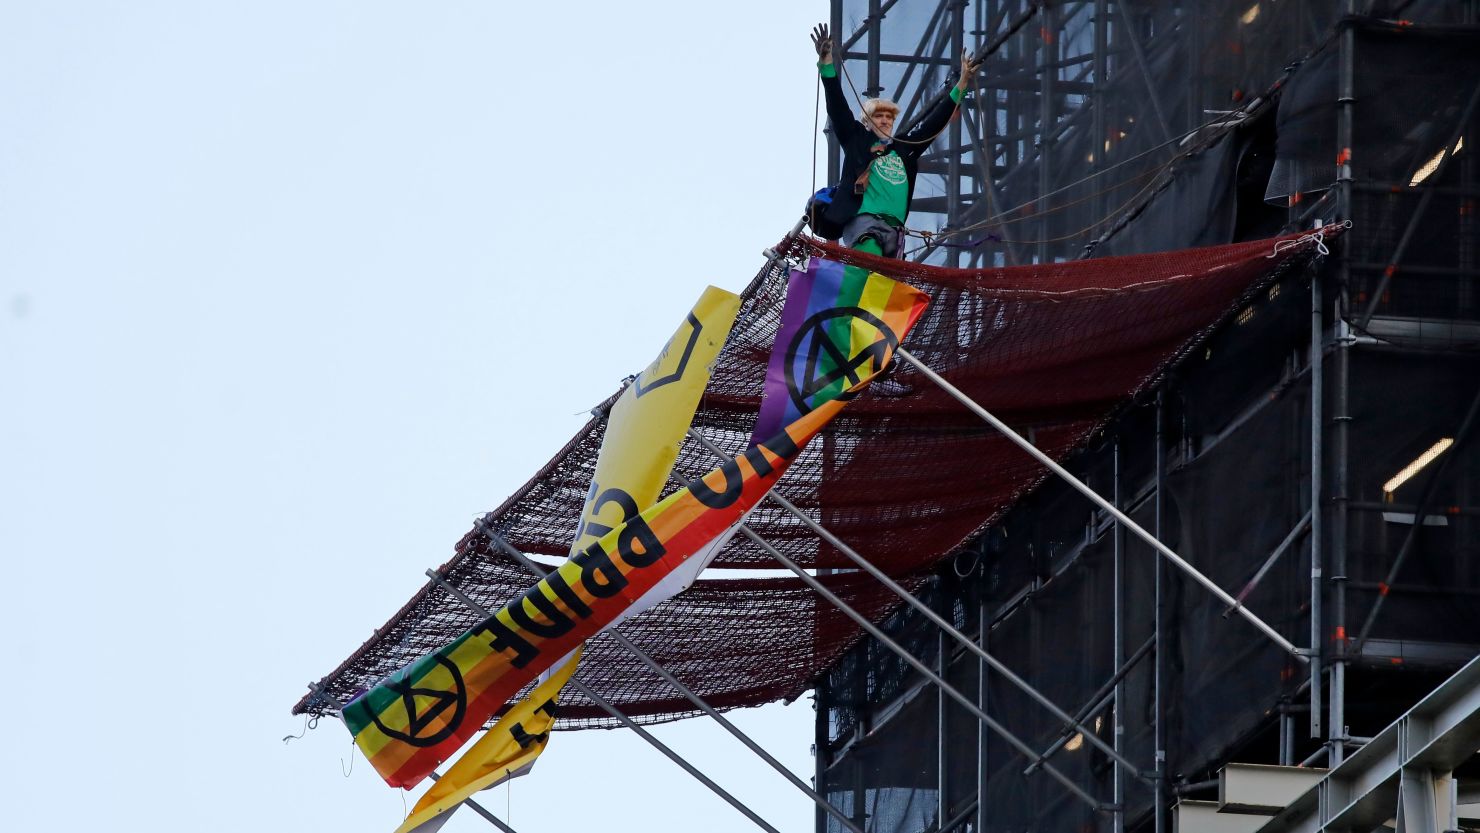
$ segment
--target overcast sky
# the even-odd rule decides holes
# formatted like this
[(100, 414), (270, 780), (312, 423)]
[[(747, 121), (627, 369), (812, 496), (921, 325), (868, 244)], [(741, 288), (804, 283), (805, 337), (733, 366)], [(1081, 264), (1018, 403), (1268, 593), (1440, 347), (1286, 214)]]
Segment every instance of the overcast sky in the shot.
[[(288, 708), (413, 594), (478, 514), (499, 504), (561, 446), (623, 377), (646, 366), (707, 283), (739, 291), (792, 222), (811, 187), (815, 79), (807, 26), (828, 15), (825, 1), (675, 4), (456, 2), (10, 2), (0, 3), (0, 615), (13, 682), (3, 700), (10, 740), (1, 765), (12, 796), (6, 830), (393, 831), (416, 796), (385, 787), (333, 722), (285, 745), (304, 725)], [(748, 822), (626, 731), (558, 734), (533, 775), (483, 797), (519, 831), (753, 830)], [(812, 829), (812, 804), (709, 723), (689, 720), (659, 733), (787, 833)], [(737, 722), (808, 778), (813, 711), (806, 702), (738, 714)], [(445, 830), (492, 830), (465, 810)]]

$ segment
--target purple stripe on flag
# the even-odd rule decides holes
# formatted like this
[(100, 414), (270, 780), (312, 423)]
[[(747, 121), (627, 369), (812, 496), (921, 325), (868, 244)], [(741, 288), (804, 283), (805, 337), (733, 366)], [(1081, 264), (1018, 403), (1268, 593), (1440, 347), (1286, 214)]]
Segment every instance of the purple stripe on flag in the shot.
[(792, 271), (779, 327), (769, 360), (763, 398), (750, 445), (755, 445), (775, 435), (802, 415), (790, 394), (787, 382), (786, 365), (788, 349), (796, 338), (804, 322), (817, 312), (834, 306), (841, 291), (844, 274), (844, 264), (815, 257), (810, 259), (806, 271)]

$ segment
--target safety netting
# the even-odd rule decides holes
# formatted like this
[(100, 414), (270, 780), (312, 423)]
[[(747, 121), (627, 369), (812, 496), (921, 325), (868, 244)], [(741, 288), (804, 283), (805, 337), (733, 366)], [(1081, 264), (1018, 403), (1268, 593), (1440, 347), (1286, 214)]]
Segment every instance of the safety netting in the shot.
[[(788, 237), (744, 292), (739, 318), (718, 360), (694, 423), (696, 431), (729, 454), (743, 450), (753, 428), (791, 266), (812, 255), (838, 259), (910, 282), (932, 296), (931, 305), (902, 346), (1058, 460), (1083, 447), (1117, 410), (1145, 393), (1264, 285), (1310, 261), (1321, 241), (1294, 236), (1190, 250), (1015, 267), (962, 270), (877, 258), (806, 237)], [(917, 588), (939, 563), (991, 524), (1048, 475), (1044, 468), (904, 361), (898, 361), (809, 445), (776, 491), (909, 588)], [(621, 625), (621, 631), (713, 706), (724, 709), (796, 698), (862, 634), (857, 626), (795, 578), (705, 578), (683, 594)], [(605, 424), (601, 409), (533, 478), (463, 537), (440, 572), (450, 584), (486, 607), (498, 608), (534, 583), (534, 578), (488, 539), (482, 524), (527, 554), (558, 558), (567, 553), (593, 472)], [(431, 582), (293, 708), (295, 713), (324, 714), (418, 657), (451, 641), (480, 618), (443, 587)], [(884, 621), (900, 601), (778, 506), (766, 501), (747, 521), (763, 540), (805, 567), (823, 569), (822, 581), (871, 620)], [(577, 676), (637, 722), (658, 722), (697, 714), (695, 707), (604, 635), (593, 641)], [(757, 545), (737, 535), (711, 566), (740, 570), (775, 570), (779, 565)], [(615, 719), (578, 694), (569, 691), (562, 701), (560, 728), (611, 727)], [(669, 491), (715, 467), (715, 453), (691, 438), (682, 447)]]

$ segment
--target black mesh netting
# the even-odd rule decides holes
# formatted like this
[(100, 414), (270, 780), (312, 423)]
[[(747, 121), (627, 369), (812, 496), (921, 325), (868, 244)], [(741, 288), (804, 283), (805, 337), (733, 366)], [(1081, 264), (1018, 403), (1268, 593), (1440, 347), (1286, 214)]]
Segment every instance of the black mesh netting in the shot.
[[(1058, 459), (1081, 447), (1117, 405), (1146, 388), (1263, 282), (1308, 261), (1316, 246), (1267, 240), (1175, 252), (1011, 268), (957, 270), (874, 258), (807, 239), (785, 242), (778, 250), (792, 261), (816, 253), (858, 263), (917, 285), (932, 297), (931, 306), (903, 344), (910, 352)], [(904, 362), (898, 362), (809, 446), (777, 490), (912, 589), (934, 565), (1000, 516), (1045, 476), (1044, 469)], [(796, 697), (859, 636), (859, 629), (793, 578), (702, 579), (692, 589), (623, 625), (622, 631), (714, 706), (729, 709)], [(764, 269), (744, 292), (740, 316), (718, 360), (695, 422), (698, 431), (729, 452), (740, 451), (751, 431), (786, 288), (787, 270), (784, 260)], [(513, 545), (529, 553), (564, 556), (593, 471), (604, 425), (600, 416), (586, 425), (538, 474), (483, 520)], [(346, 702), (383, 677), (446, 643), (473, 624), (476, 617), (446, 591), (429, 584), (322, 682), (327, 694)], [(697, 713), (662, 681), (607, 639), (597, 638), (578, 672), (582, 680), (637, 720), (654, 723)], [(461, 539), (441, 574), (478, 602), (496, 608), (525, 590), (534, 580), (475, 530)], [(850, 565), (796, 519), (765, 503), (747, 521), (761, 537), (803, 566), (825, 568)], [(897, 605), (877, 581), (844, 572), (822, 577), (846, 600), (877, 622)], [(738, 536), (714, 561), (714, 567), (775, 569), (777, 564), (753, 544)], [(612, 718), (572, 692), (562, 699), (562, 728), (608, 726)], [(686, 481), (713, 468), (715, 457), (691, 440), (681, 450), (673, 480)], [(324, 713), (330, 701), (312, 693), (295, 705), (294, 712)]]

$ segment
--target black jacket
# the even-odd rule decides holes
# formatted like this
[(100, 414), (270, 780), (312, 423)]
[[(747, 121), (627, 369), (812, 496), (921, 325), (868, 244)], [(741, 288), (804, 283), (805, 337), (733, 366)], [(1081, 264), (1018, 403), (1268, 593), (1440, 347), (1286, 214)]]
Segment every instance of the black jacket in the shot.
[[(877, 135), (854, 115), (844, 95), (838, 76), (821, 78), (831, 128), (843, 151), (842, 171), (831, 204), (825, 213), (826, 219), (841, 226), (856, 216), (861, 206), (862, 196), (852, 192), (854, 183), (874, 158), (870, 150), (878, 140)], [(907, 174), (907, 194), (912, 199), (919, 157), (928, 148), (931, 139), (944, 128), (955, 111), (957, 104), (948, 94), (933, 105), (916, 126), (898, 138), (890, 147), (900, 156)]]

